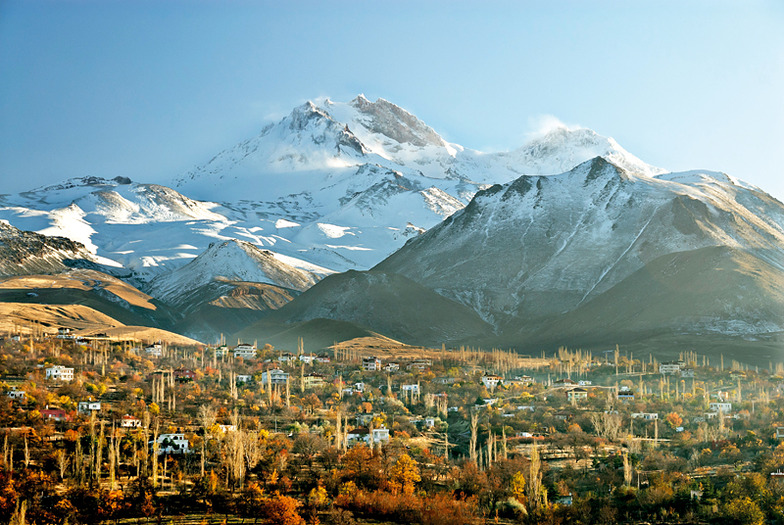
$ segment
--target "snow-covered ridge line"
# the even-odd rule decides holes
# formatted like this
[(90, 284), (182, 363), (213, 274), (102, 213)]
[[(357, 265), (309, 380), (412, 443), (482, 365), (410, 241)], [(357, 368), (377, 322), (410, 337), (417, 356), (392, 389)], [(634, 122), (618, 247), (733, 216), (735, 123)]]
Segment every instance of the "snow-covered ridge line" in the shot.
[[(66, 236), (84, 244), (95, 259), (115, 268), (154, 295), (163, 277), (187, 265), (205, 253), (209, 246), (237, 239), (273, 254), (278, 262), (318, 278), (336, 271), (371, 268), (413, 238), (462, 209), (477, 192), (496, 184), (510, 183), (522, 175), (553, 175), (552, 183), (567, 186), (571, 183), (558, 175), (598, 155), (617, 166), (630, 178), (673, 187), (690, 198), (707, 201), (714, 207), (736, 206), (758, 215), (770, 208), (749, 195), (747, 186), (723, 175), (704, 172), (676, 175), (644, 163), (612, 140), (587, 129), (555, 128), (511, 152), (484, 153), (446, 142), (436, 131), (407, 111), (382, 98), (372, 102), (361, 95), (346, 104), (326, 99), (302, 104), (278, 122), (265, 126), (257, 135), (213, 156), (210, 161), (186, 174), (145, 184), (122, 178), (85, 177), (15, 195), (0, 196), (0, 218), (22, 229)], [(774, 212), (773, 222), (784, 232), (784, 218)]]

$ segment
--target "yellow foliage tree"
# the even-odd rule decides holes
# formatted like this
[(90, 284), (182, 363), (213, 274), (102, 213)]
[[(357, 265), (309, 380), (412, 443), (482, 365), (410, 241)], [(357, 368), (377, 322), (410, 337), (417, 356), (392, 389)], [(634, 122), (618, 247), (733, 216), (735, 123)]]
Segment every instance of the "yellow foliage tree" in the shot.
[(419, 470), (416, 461), (407, 454), (402, 454), (390, 470), (390, 486), (394, 492), (401, 492), (405, 494), (413, 494), (417, 482), (421, 481)]
[(512, 494), (519, 502), (524, 503), (525, 501), (525, 478), (523, 472), (517, 471), (513, 476), (511, 481), (510, 488)]

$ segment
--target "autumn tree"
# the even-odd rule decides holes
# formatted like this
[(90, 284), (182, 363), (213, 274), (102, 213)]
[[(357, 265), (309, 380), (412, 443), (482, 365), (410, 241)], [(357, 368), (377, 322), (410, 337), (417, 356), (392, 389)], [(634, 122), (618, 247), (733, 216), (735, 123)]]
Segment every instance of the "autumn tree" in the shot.
[(514, 498), (521, 503), (525, 503), (526, 494), (525, 487), (526, 487), (524, 474), (520, 470), (513, 475), (510, 486), (510, 490)]
[(278, 494), (270, 498), (266, 498), (261, 501), (259, 508), (259, 515), (270, 525), (305, 525), (305, 521), (298, 512), (301, 505), (299, 501), (294, 498)]
[(377, 489), (381, 483), (381, 466), (379, 460), (366, 445), (362, 445), (351, 448), (341, 459), (341, 468), (339, 472), (340, 478), (344, 480), (351, 480), (359, 486), (370, 489)]
[(389, 484), (394, 492), (401, 492), (405, 494), (413, 494), (416, 485), (421, 479), (417, 462), (407, 454), (403, 454), (397, 460), (390, 470), (389, 475)]
[(671, 412), (666, 416), (666, 420), (668, 424), (669, 424), (671, 428), (676, 428), (682, 425), (683, 420), (681, 416), (675, 412)]

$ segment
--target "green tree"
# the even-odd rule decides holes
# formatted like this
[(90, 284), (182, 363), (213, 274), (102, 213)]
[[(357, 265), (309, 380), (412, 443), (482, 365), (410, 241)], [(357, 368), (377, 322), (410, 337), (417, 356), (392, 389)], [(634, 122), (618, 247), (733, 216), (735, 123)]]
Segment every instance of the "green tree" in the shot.
[(765, 521), (765, 516), (757, 503), (747, 496), (741, 498), (731, 499), (722, 505), (719, 510), (719, 514), (720, 518), (724, 523), (738, 525), (764, 525)]

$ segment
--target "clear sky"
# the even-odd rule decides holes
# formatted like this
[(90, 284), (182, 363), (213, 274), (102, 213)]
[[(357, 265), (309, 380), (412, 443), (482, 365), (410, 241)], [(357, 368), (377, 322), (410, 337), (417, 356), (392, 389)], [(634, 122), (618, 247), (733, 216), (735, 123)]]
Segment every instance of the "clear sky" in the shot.
[(142, 182), (162, 181), (209, 160), (217, 152), (255, 134), (267, 122), (281, 118), (297, 104), (323, 95), (344, 102), (363, 92), (371, 100), (381, 96), (411, 111), (450, 141), (485, 151), (519, 147), (542, 116), (550, 115), (615, 138), (622, 146), (647, 162), (674, 170), (703, 168), (724, 171), (755, 184), (784, 201), (784, 179), (780, 160), (784, 145), (784, 1), (510, 1), (221, 2), (215, 1), (0, 1), (0, 193), (15, 192), (77, 176), (126, 176)]

